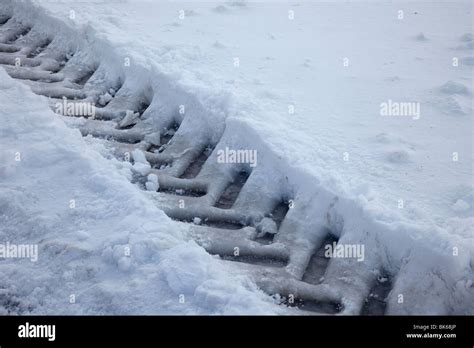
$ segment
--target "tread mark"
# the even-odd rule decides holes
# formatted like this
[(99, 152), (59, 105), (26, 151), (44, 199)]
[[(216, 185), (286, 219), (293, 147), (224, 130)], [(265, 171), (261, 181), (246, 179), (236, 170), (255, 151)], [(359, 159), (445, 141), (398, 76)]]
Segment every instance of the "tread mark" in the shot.
[(216, 202), (215, 207), (223, 209), (230, 209), (235, 202), (242, 188), (246, 182), (250, 175), (250, 172), (243, 170), (238, 173), (238, 175), (234, 179), (232, 183), (230, 183), (221, 195), (218, 201)]

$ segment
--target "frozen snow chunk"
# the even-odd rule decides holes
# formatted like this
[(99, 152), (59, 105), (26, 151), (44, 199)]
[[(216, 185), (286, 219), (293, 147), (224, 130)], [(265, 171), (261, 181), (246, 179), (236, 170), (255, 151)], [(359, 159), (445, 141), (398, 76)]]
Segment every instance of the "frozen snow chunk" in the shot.
[(272, 219), (267, 217), (265, 217), (256, 225), (256, 229), (258, 233), (256, 237), (262, 237), (267, 234), (276, 234), (278, 229), (277, 226), (276, 222)]
[(167, 251), (164, 256), (162, 261), (159, 265), (158, 271), (160, 276), (176, 294), (192, 295), (198, 286), (209, 279), (209, 264), (212, 257), (194, 242), (189, 242), (175, 247)]
[(157, 191), (159, 187), (158, 184), (148, 181), (145, 184), (145, 186), (147, 191), (151, 191), (155, 192)]
[(463, 95), (469, 94), (469, 91), (467, 87), (460, 83), (458, 83), (453, 81), (449, 81), (440, 87), (440, 91), (443, 93), (448, 94), (465, 94)]
[(153, 259), (157, 252), (155, 244), (152, 241), (148, 240), (144, 240), (133, 245), (132, 254), (133, 252), (133, 259), (134, 263), (137, 263), (137, 261), (141, 263), (148, 261)]
[(465, 201), (461, 199), (459, 199), (452, 205), (451, 209), (457, 212), (462, 212), (466, 211), (470, 209), (470, 205)]
[(149, 174), (147, 178), (148, 181), (154, 183), (158, 185), (158, 176), (155, 174)]
[(155, 132), (150, 134), (149, 134), (145, 136), (144, 140), (149, 143), (156, 146), (161, 144), (160, 133), (161, 132)]
[(194, 296), (205, 308), (218, 308), (224, 306), (228, 303), (229, 299), (229, 295), (235, 292), (241, 290), (233, 287), (231, 283), (227, 282), (221, 282), (211, 279), (206, 281), (197, 287)]
[(135, 113), (132, 111), (127, 109), (125, 117), (120, 121), (119, 126), (121, 128), (123, 128), (137, 123), (137, 121), (140, 115), (139, 113)]
[(100, 96), (98, 101), (100, 105), (104, 106), (114, 98), (108, 93), (104, 93), (106, 94)]
[(168, 129), (165, 134), (165, 135), (174, 136), (176, 132), (175, 129), (171, 128), (172, 129)]
[(82, 241), (86, 240), (90, 237), (88, 233), (85, 231), (81, 231), (83, 230), (79, 231), (78, 231), (76, 235), (78, 239), (78, 240)]
[(198, 217), (194, 217), (193, 219), (193, 223), (197, 225), (200, 225), (202, 220), (200, 220), (202, 219)]
[(148, 164), (148, 162), (146, 159), (145, 155), (142, 150), (136, 149), (131, 153), (132, 155), (132, 157), (135, 163), (141, 163)]
[(157, 191), (159, 187), (158, 180), (158, 178), (156, 174), (149, 174), (147, 178), (148, 181), (145, 184), (146, 189), (149, 191)]
[(151, 167), (149, 163), (142, 163), (138, 162), (133, 165), (132, 169), (136, 172), (142, 175), (142, 176), (146, 176), (151, 171)]

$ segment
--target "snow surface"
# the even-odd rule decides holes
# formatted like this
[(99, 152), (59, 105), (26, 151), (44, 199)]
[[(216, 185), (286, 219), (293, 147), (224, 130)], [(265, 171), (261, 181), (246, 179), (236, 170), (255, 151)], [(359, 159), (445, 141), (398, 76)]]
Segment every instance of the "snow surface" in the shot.
[[(288, 2), (216, 1), (208, 2), (129, 1), (113, 3), (44, 3), (49, 10), (73, 24), (92, 26), (99, 36), (110, 40), (121, 55), (171, 76), (201, 98), (209, 98), (231, 118), (237, 118), (241, 127), (252, 127), (288, 164), (308, 171), (321, 181), (355, 197), (361, 195), (369, 199), (369, 204), (420, 224), (433, 223), (446, 227), (450, 225), (449, 218), (469, 218), (473, 212), (472, 175), (472, 65), (459, 63), (458, 67), (452, 67), (452, 59), (472, 59), (471, 23), (472, 5), (469, 1), (439, 2), (404, 2), (399, 4), (364, 2)], [(415, 121), (410, 117), (384, 117), (379, 115), (380, 103), (388, 101), (420, 101), (421, 118)], [(461, 215), (450, 208), (460, 198), (472, 207)], [(404, 199), (406, 209), (398, 210), (398, 199)], [(72, 8), (76, 18), (70, 21), (66, 16)], [(416, 39), (420, 32), (427, 38), (423, 43)], [(458, 152), (460, 161), (453, 163), (453, 152)], [(349, 67), (342, 66), (344, 57), (349, 58)], [(398, 19), (398, 10), (404, 10), (404, 19)], [(234, 67), (234, 58), (239, 58), (240, 67)], [(294, 11), (294, 20), (288, 18), (289, 10)], [(343, 160), (346, 151), (350, 160)], [(294, 115), (288, 112), (294, 106)]]
[[(339, 197), (337, 216), (344, 220), (344, 230), (354, 230), (353, 240), (376, 244), (399, 277), (394, 293), (410, 294), (399, 313), (473, 313), (473, 260), (472, 79), (473, 42), (471, 30), (472, 2), (277, 2), (225, 1), (203, 2), (134, 1), (100, 2), (36, 2), (70, 27), (109, 43), (117, 55), (154, 72), (160, 82), (176, 84), (199, 101), (208, 112), (197, 115), (213, 125), (213, 117), (226, 118), (226, 139), (258, 149), (260, 155), (279, 159), (275, 165), (307, 192), (299, 198), (302, 203), (325, 196), (326, 191)], [(184, 226), (171, 222), (125, 179), (132, 169), (145, 175), (150, 171), (137, 152), (133, 167), (98, 155), (105, 152), (94, 140), (87, 146), (76, 131), (68, 130), (47, 108), (43, 99), (33, 96), (1, 72), (2, 130), (2, 197), (2, 234), (11, 239), (38, 239), (46, 256), (36, 264), (19, 268), (9, 261), (2, 261), (2, 284), (24, 304), (31, 300), (36, 312), (147, 313), (273, 313), (281, 310), (250, 283), (227, 274), (221, 264), (187, 239)], [(381, 102), (420, 102), (420, 117), (380, 116)], [(81, 305), (63, 306), (71, 292), (81, 293)], [(179, 306), (178, 294), (194, 294), (191, 306)], [(121, 248), (131, 244), (134, 258), (123, 257)], [(17, 147), (25, 156), (19, 165), (12, 157)], [(69, 209), (69, 199), (76, 199), (76, 210)], [(180, 95), (164, 95), (179, 103)], [(52, 258), (53, 253), (61, 253), (61, 258)], [(76, 18), (68, 18), (72, 9)], [(453, 57), (460, 62), (453, 67)], [(400, 9), (405, 17), (398, 19)], [(453, 161), (455, 151), (459, 160)]]
[[(173, 222), (138, 191), (128, 179), (130, 168), (127, 163), (106, 159), (94, 148), (86, 144), (79, 131), (70, 129), (50, 110), (46, 98), (34, 95), (20, 82), (13, 80), (0, 68), (1, 163), (0, 168), (0, 241), (20, 244), (39, 244), (39, 257), (37, 262), (18, 259), (0, 259), (0, 313), (65, 314), (165, 314), (194, 313), (218, 314), (247, 313), (274, 313), (285, 310), (273, 303), (272, 299), (261, 292), (244, 277), (229, 275), (222, 264), (186, 237), (185, 225)], [(75, 303), (70, 303), (71, 294), (75, 296)], [(19, 151), (20, 161), (14, 159)], [(184, 294), (184, 304), (180, 300)]]

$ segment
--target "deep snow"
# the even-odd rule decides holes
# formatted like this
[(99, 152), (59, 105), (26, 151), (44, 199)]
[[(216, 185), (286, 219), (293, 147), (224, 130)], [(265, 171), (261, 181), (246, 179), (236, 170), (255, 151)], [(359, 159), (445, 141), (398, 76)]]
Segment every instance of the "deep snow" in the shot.
[[(224, 137), (230, 143), (244, 142), (271, 160), (278, 158), (277, 168), (284, 168), (301, 194), (299, 203), (311, 202), (319, 191), (327, 191), (340, 198), (335, 215), (344, 219), (344, 229), (353, 232), (352, 238), (384, 249), (373, 258), (389, 258), (390, 271), (400, 276), (393, 293), (409, 294), (400, 313), (472, 313), (473, 218), (472, 163), (472, 40), (471, 29), (472, 3), (463, 1), (410, 3), (336, 2), (137, 2), (56, 3), (36, 1), (56, 17), (76, 30), (87, 24), (84, 35), (105, 40), (113, 47), (118, 61), (130, 57), (132, 64), (147, 67), (167, 81), (174, 81), (199, 100), (212, 115), (198, 115), (212, 125), (212, 117), (227, 118)], [(38, 312), (213, 313), (270, 313), (281, 310), (243, 278), (236, 280), (239, 286), (228, 286), (228, 275), (217, 261), (186, 239), (186, 227), (170, 221), (126, 180), (131, 166), (114, 160), (106, 161), (97, 152), (109, 155), (95, 140), (87, 148), (77, 132), (68, 130), (46, 107), (40, 97), (33, 97), (2, 73), (2, 120), (2, 148), (12, 162), (12, 148), (19, 148), (26, 158), (36, 158), (19, 172), (18, 163), (3, 161), (2, 215), (5, 237), (54, 239), (55, 251), (69, 245), (77, 256), (67, 263), (71, 268), (64, 277), (76, 280), (75, 271), (83, 275), (77, 292), (84, 292), (84, 306), (66, 307), (55, 300), (61, 281), (49, 281), (67, 259), (54, 259), (54, 264), (30, 265), (17, 269), (4, 260), (1, 265), (11, 270), (8, 291), (31, 302), (44, 296), (46, 303), (34, 307)], [(388, 101), (420, 103), (420, 116), (381, 116), (380, 104)], [(22, 98), (31, 98), (31, 105), (43, 103), (41, 115), (32, 120), (18, 105), (31, 107)], [(138, 260), (121, 257), (120, 246), (137, 242)], [(19, 287), (19, 282), (32, 276), (32, 267), (40, 266), (46, 274)], [(194, 295), (192, 306), (180, 306), (176, 297), (182, 293)], [(88, 202), (70, 211), (69, 199)], [(123, 285), (123, 272), (133, 279)], [(458, 58), (459, 66), (453, 66), (453, 58)], [(453, 161), (453, 152), (458, 153), (458, 161)], [(95, 260), (105, 263), (100, 268)]]

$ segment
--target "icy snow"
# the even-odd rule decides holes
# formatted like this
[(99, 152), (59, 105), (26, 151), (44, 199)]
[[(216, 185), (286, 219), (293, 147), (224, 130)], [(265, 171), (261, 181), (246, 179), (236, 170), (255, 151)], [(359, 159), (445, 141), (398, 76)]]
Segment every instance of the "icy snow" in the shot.
[(257, 224), (256, 228), (258, 232), (257, 237), (262, 237), (267, 234), (276, 234), (278, 229), (277, 228), (276, 222), (272, 219), (268, 218), (264, 218)]
[(147, 181), (145, 184), (146, 189), (149, 191), (157, 191), (159, 187), (158, 178), (156, 174), (149, 174), (147, 177)]
[(448, 81), (440, 87), (440, 91), (446, 94), (461, 94), (465, 95), (469, 94), (469, 90), (467, 87), (460, 83), (452, 81)]
[(122, 128), (132, 125), (136, 123), (138, 118), (139, 118), (139, 113), (135, 113), (132, 111), (127, 109), (126, 114), (122, 120), (120, 121), (119, 126)]
[(104, 106), (109, 102), (112, 100), (112, 95), (108, 94), (110, 93), (105, 93), (104, 95), (100, 96), (99, 100), (99, 104), (103, 106)]
[(143, 151), (137, 149), (131, 152), (131, 154), (134, 161), (134, 163), (132, 169), (136, 172), (143, 176), (147, 176), (148, 174), (151, 170), (151, 166), (148, 161), (147, 161), (143, 152)]
[(151, 171), (151, 167), (149, 163), (145, 163), (137, 162), (133, 165), (132, 169), (136, 172), (143, 176), (145, 176)]
[(149, 134), (145, 136), (145, 141), (146, 141), (153, 145), (160, 145), (160, 133), (158, 132), (154, 132), (156, 133)]
[[(69, 128), (49, 109), (47, 99), (35, 95), (22, 83), (12, 79), (0, 68), (0, 134), (0, 177), (0, 242), (23, 243), (37, 243), (39, 247), (38, 262), (16, 259), (3, 259), (0, 263), (0, 313), (63, 314), (91, 314), (262, 313), (274, 313), (283, 311), (244, 277), (237, 278), (224, 271), (218, 261), (193, 242), (186, 242), (186, 226), (173, 222), (150, 202), (117, 168), (121, 163), (107, 160), (85, 143), (79, 132)], [(187, 295), (185, 307), (180, 302), (180, 293)], [(75, 303), (70, 303), (70, 295), (75, 295)], [(156, 183), (156, 178), (150, 175), (150, 182)], [(70, 208), (72, 199), (76, 208)], [(16, 161), (18, 152), (21, 160)]]
[[(464, 93), (472, 83), (471, 67), (461, 63), (474, 55), (471, 46), (459, 51), (457, 46), (472, 43), (470, 15), (472, 11), (470, 1), (444, 2), (435, 6), (430, 2), (394, 4), (390, 3), (324, 1), (287, 3), (283, 1), (241, 1), (237, 7), (230, 1), (201, 2), (137, 1), (108, 4), (40, 3), (58, 17), (74, 8), (78, 16), (69, 23), (79, 26), (86, 23), (92, 26), (113, 44), (122, 55), (132, 57), (132, 61), (167, 74), (201, 99), (205, 105), (239, 120), (244, 132), (246, 127), (251, 127), (290, 165), (308, 172), (345, 196), (357, 197), (368, 183), (378, 196), (369, 203), (409, 219), (411, 208), (419, 207), (416, 223), (446, 225), (446, 218), (456, 217), (451, 208), (451, 195), (462, 187), (471, 192), (472, 158), (471, 96)], [(419, 120), (379, 116), (380, 104), (390, 99), (396, 101), (421, 101), (421, 116)], [(453, 90), (463, 94), (449, 94), (447, 100), (440, 97), (441, 89)], [(377, 138), (384, 133), (392, 139), (389, 143), (380, 143)], [(397, 202), (402, 197), (409, 208), (399, 211)], [(458, 152), (463, 160), (453, 163), (452, 152)], [(429, 40), (423, 42), (412, 39), (421, 33)], [(459, 66), (453, 67), (453, 58), (458, 58)], [(170, 23), (179, 23), (179, 27), (169, 28)], [(294, 12), (294, 19), (289, 19), (289, 10)], [(445, 114), (461, 116), (455, 120)], [(180, 18), (180, 10), (185, 10), (184, 18)], [(234, 65), (234, 58), (239, 58), (238, 66)], [(403, 19), (399, 19), (399, 11), (403, 11)], [(348, 66), (344, 66), (344, 58), (348, 58)], [(185, 15), (192, 10), (196, 15)]]
[(135, 162), (138, 163), (148, 164), (148, 163), (144, 154), (142, 150), (137, 149), (131, 152), (132, 156), (132, 157)]
[(461, 199), (459, 199), (453, 204), (452, 209), (460, 212), (468, 210), (470, 207), (470, 205), (468, 203)]
[[(259, 150), (275, 167), (287, 172), (296, 189), (305, 191), (297, 204), (316, 201), (329, 192), (339, 198), (333, 224), (344, 226), (335, 233), (353, 232), (350, 238), (373, 245), (382, 252), (374, 258), (386, 257), (399, 277), (392, 293), (410, 294), (398, 313), (472, 313), (473, 214), (472, 149), (472, 73), (473, 45), (471, 29), (472, 4), (467, 1), (432, 3), (303, 2), (299, 3), (241, 1), (237, 7), (231, 2), (156, 2), (134, 1), (107, 4), (37, 2), (72, 27), (93, 29), (101, 39), (107, 40), (122, 56), (155, 72), (165, 84), (178, 84), (198, 99), (210, 113), (196, 113), (191, 115), (215, 131), (214, 116), (226, 117), (227, 141)], [(76, 143), (76, 153), (85, 153), (93, 158), (76, 158), (84, 163), (79, 172), (73, 167), (55, 168), (67, 149), (51, 149), (50, 155), (35, 159), (42, 168), (59, 177), (65, 172), (86, 181), (75, 181), (68, 196), (99, 195), (100, 209), (78, 203), (79, 213), (72, 214), (81, 229), (87, 228), (92, 243), (99, 238), (108, 240), (103, 247), (128, 241), (123, 234), (129, 233), (144, 252), (131, 281), (138, 289), (130, 299), (136, 306), (133, 312), (175, 311), (204, 312), (260, 312), (275, 311), (245, 286), (234, 289), (221, 280), (226, 278), (225, 272), (211, 272), (204, 268), (215, 260), (192, 243), (175, 242), (181, 254), (191, 253), (181, 259), (170, 251), (158, 256), (163, 247), (141, 239), (154, 224), (140, 206), (166, 221), (157, 239), (171, 240), (182, 227), (171, 223), (155, 208), (137, 196), (135, 187), (111, 172), (95, 173), (90, 167), (111, 166), (85, 147), (76, 132), (68, 130), (58, 124), (62, 133), (75, 134), (67, 140)], [(64, 216), (37, 210), (36, 201), (54, 198), (72, 183), (49, 182), (31, 162), (29, 178), (12, 175), (10, 166), (4, 193), (9, 199), (6, 217), (22, 215), (31, 224), (18, 235), (48, 235), (57, 226)], [(134, 269), (120, 259), (111, 261), (111, 269), (94, 277), (101, 286), (92, 290), (97, 302), (81, 306), (81, 311), (123, 312), (129, 310), (120, 301), (129, 290), (98, 282), (120, 269)], [(50, 130), (31, 128), (29, 117), (24, 125), (12, 124), (8, 130), (29, 129), (28, 139), (23, 135), (21, 145), (32, 151), (47, 150), (55, 144)], [(421, 103), (421, 118), (380, 116), (380, 104), (388, 100)], [(205, 305), (177, 306), (174, 297), (177, 291), (193, 292)], [(149, 173), (149, 163), (138, 152), (132, 169), (144, 175)], [(166, 258), (158, 275), (145, 276), (139, 269), (155, 264), (160, 257)], [(54, 244), (48, 248), (78, 255), (77, 262), (88, 254), (75, 245), (69, 249)], [(7, 115), (14, 113), (19, 122), (28, 115), (11, 106), (3, 110)], [(77, 271), (84, 277), (100, 273), (93, 266), (86, 273), (84, 261)], [(259, 303), (253, 309), (239, 300), (247, 295)], [(41, 190), (32, 183), (42, 180), (57, 191)], [(183, 260), (192, 263), (198, 278), (207, 280), (198, 287), (196, 278)], [(2, 75), (3, 91), (18, 85)], [(150, 295), (158, 278), (158, 289), (169, 286), (172, 296), (163, 290)], [(163, 95), (178, 103), (187, 96)], [(44, 119), (52, 123), (53, 116), (44, 107)], [(72, 8), (76, 11), (76, 19), (64, 19)], [(110, 224), (110, 218), (118, 218), (121, 224)], [(47, 284), (43, 279), (28, 284)], [(123, 219), (128, 213), (141, 216)], [(186, 9), (184, 18), (178, 18), (182, 9)], [(100, 306), (101, 301), (109, 304), (104, 310)], [(34, 293), (49, 294), (43, 288)]]

